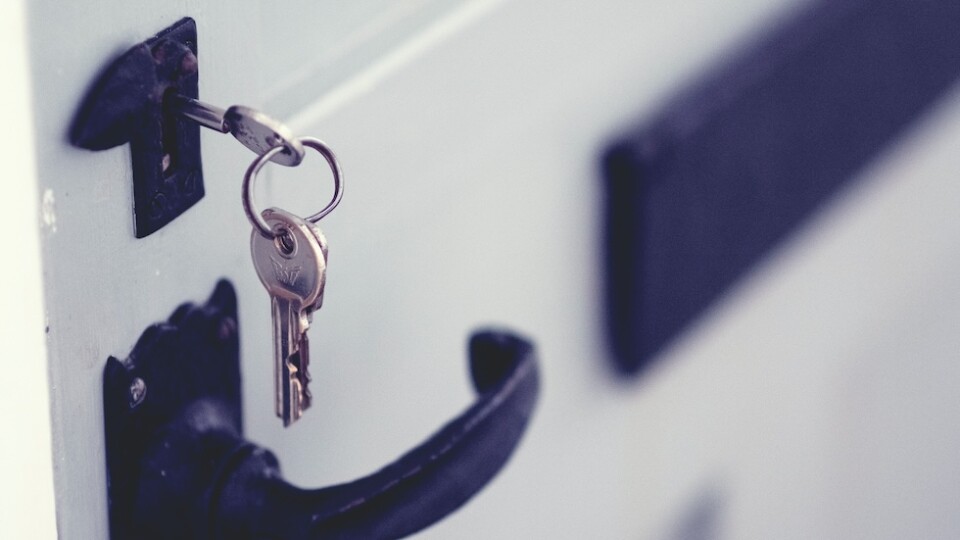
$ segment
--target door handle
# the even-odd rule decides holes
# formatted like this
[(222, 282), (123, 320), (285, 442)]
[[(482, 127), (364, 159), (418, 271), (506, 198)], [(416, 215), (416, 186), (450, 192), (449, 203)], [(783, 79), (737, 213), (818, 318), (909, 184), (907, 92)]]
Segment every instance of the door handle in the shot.
[(373, 474), (348, 483), (312, 490), (295, 487), (282, 478), (277, 459), (270, 451), (242, 438), (236, 300), (232, 285), (221, 280), (206, 305), (184, 304), (166, 322), (148, 327), (125, 362), (110, 357), (104, 370), (104, 397), (111, 535), (114, 540), (130, 538), (303, 539), (326, 538), (398, 538), (424, 529), (462, 506), (502, 469), (522, 438), (538, 398), (539, 376), (534, 348), (528, 341), (504, 331), (476, 332), (469, 341), (470, 369), (477, 401), (414, 449)]

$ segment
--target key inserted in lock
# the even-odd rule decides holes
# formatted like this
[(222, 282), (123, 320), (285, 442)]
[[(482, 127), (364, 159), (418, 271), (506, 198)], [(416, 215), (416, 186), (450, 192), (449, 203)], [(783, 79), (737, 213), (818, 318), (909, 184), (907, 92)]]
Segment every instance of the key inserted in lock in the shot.
[(305, 153), (304, 147), (282, 123), (252, 108), (239, 106), (223, 109), (198, 101), (199, 64), (196, 25), (192, 19), (184, 18), (155, 36), (131, 48), (109, 65), (93, 84), (74, 118), (69, 134), (72, 145), (91, 150), (104, 150), (129, 143), (131, 148), (134, 200), (135, 236), (142, 238), (160, 229), (200, 200), (204, 194), (201, 160), (199, 125), (232, 135), (259, 156), (279, 147), (271, 156), (271, 161), (291, 167), (300, 163)]
[(284, 124), (255, 109), (238, 105), (231, 106), (227, 110), (178, 94), (172, 94), (165, 99), (165, 105), (177, 114), (210, 129), (231, 134), (241, 143), (258, 155), (262, 155), (276, 146), (283, 146), (282, 150), (272, 156), (271, 161), (286, 166), (297, 166), (303, 160), (305, 149)]

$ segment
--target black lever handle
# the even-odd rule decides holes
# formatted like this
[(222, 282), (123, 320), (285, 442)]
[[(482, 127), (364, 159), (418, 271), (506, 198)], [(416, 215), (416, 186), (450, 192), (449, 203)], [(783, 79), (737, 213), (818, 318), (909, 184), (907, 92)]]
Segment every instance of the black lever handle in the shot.
[[(376, 473), (349, 483), (316, 490), (301, 490), (280, 479), (275, 460), (267, 451), (249, 448), (224, 487), (223, 495), (213, 517), (218, 538), (282, 538), (289, 539), (338, 538), (398, 538), (425, 528), (458, 508), (483, 487), (504, 465), (520, 440), (531, 414), (537, 394), (538, 376), (530, 345), (508, 334), (487, 332), (473, 335), (470, 345), (473, 380), (479, 396), (476, 403), (418, 447)], [(252, 494), (260, 503), (252, 507), (249, 503)]]
[(165, 323), (148, 328), (125, 363), (111, 358), (105, 369), (105, 408), (112, 538), (201, 538), (246, 539), (398, 538), (426, 528), (463, 505), (499, 472), (519, 443), (533, 411), (539, 388), (539, 374), (532, 344), (507, 332), (489, 331), (473, 334), (469, 343), (471, 376), (479, 398), (473, 405), (416, 448), (374, 474), (349, 483), (313, 490), (298, 489), (281, 478), (277, 460), (269, 451), (243, 439), (240, 427), (239, 374), (237, 363), (236, 301), (231, 285), (221, 282), (206, 306), (183, 305)]

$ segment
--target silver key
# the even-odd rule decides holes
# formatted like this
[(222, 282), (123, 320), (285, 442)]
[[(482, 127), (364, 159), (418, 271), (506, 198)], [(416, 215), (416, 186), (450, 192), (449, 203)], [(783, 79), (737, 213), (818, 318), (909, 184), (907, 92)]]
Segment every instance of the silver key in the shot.
[(284, 124), (255, 109), (239, 105), (232, 106), (225, 110), (219, 107), (180, 95), (173, 95), (166, 99), (175, 112), (205, 127), (224, 133), (230, 133), (240, 142), (258, 155), (262, 155), (275, 146), (280, 145), (284, 148), (272, 157), (270, 161), (287, 166), (295, 166), (300, 164), (305, 154), (304, 146)]
[(310, 376), (308, 371), (309, 357), (307, 332), (312, 320), (312, 314), (322, 303), (325, 280), (327, 246), (325, 238), (318, 228), (298, 217), (280, 209), (271, 208), (264, 211), (262, 215), (273, 231), (279, 233), (276, 239), (267, 239), (254, 229), (251, 241), (251, 250), (255, 268), (260, 279), (271, 297), (275, 354), (276, 411), (286, 427), (296, 421), (311, 404), (311, 397), (308, 387)]

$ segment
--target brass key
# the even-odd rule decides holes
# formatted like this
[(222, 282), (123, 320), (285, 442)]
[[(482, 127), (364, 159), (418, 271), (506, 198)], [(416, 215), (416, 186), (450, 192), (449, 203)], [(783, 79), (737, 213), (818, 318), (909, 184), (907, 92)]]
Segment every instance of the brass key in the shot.
[(275, 145), (254, 160), (245, 173), (242, 187), (244, 212), (254, 228), (251, 243), (252, 258), (258, 275), (271, 297), (275, 357), (276, 412), (287, 427), (298, 419), (311, 404), (307, 330), (312, 320), (312, 313), (321, 306), (324, 294), (327, 245), (323, 234), (314, 224), (332, 211), (339, 203), (343, 193), (342, 175), (336, 158), (331, 149), (319, 139), (308, 137), (298, 137), (295, 144), (318, 151), (328, 164), (333, 175), (334, 193), (329, 203), (316, 213), (304, 219), (275, 207), (260, 213), (254, 202), (254, 186), (257, 175), (264, 165), (284, 152), (285, 145)]
[(312, 320), (312, 314), (322, 303), (325, 280), (327, 245), (322, 232), (310, 223), (286, 211), (270, 207), (261, 214), (276, 236), (270, 240), (254, 229), (251, 241), (251, 252), (257, 274), (271, 297), (275, 359), (276, 411), (286, 427), (298, 420), (310, 405), (311, 397), (308, 387), (310, 376), (308, 371), (309, 357), (307, 332)]

